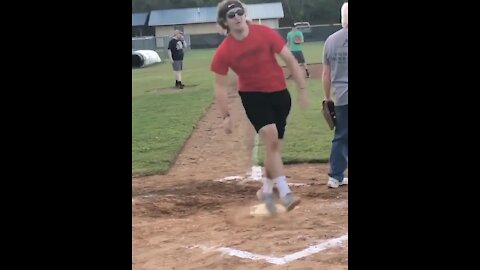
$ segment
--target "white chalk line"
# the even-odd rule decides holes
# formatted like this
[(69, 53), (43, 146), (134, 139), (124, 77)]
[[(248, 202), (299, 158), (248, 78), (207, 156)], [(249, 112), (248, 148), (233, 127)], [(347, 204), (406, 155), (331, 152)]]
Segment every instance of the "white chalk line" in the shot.
[(206, 252), (210, 252), (215, 251), (224, 254), (241, 258), (248, 259), (255, 261), (260, 260), (264, 260), (272, 264), (283, 265), (295, 260), (300, 259), (327, 249), (341, 245), (344, 241), (348, 240), (348, 234), (341, 236), (336, 238), (330, 239), (319, 244), (312, 245), (303, 250), (281, 257), (275, 257), (266, 255), (256, 254), (251, 252), (239, 250), (233, 248), (225, 247), (209, 247), (202, 245), (195, 245), (189, 248), (199, 248)]
[[(213, 181), (225, 183), (242, 182), (254, 182), (263, 181), (265, 180), (262, 175), (253, 177), (247, 174), (247, 175), (243, 177), (241, 176), (230, 176), (219, 179), (213, 180)], [(301, 183), (288, 183), (288, 186), (301, 187), (306, 187), (311, 186), (311, 184)], [(261, 166), (260, 169), (261, 171)]]

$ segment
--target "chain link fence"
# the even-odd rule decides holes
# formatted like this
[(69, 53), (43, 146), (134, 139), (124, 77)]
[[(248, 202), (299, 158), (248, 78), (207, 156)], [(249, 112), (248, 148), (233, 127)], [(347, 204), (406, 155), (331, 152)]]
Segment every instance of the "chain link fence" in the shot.
[[(143, 37), (132, 37), (132, 51), (139, 50), (154, 50), (160, 55), (161, 59), (165, 59), (168, 54), (168, 44), (171, 39), (171, 36), (161, 36), (157, 37), (153, 36), (145, 36)], [(186, 50), (195, 49), (216, 48), (223, 40), (226, 37), (217, 33), (210, 34), (202, 34), (190, 35), (188, 34), (184, 35), (187, 46)], [(314, 25), (306, 27), (300, 27), (299, 30), (303, 32), (305, 42), (325, 41), (327, 37), (341, 28), (341, 24), (330, 24), (328, 25)], [(287, 34), (292, 29), (289, 27), (275, 28), (286, 41)]]

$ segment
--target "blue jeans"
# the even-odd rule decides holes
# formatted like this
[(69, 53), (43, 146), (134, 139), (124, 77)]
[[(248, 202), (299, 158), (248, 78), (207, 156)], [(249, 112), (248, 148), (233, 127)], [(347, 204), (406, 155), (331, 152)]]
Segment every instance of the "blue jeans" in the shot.
[(329, 161), (330, 163), (330, 170), (328, 175), (333, 178), (341, 182), (342, 182), (344, 177), (344, 173), (348, 166), (348, 104), (341, 106), (335, 106), (336, 120), (335, 134), (333, 139), (332, 144), (331, 152)]

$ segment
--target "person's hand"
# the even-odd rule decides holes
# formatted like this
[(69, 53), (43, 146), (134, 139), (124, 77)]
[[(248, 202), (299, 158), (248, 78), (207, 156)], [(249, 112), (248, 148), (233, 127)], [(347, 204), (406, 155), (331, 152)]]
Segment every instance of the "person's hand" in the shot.
[(300, 92), (298, 96), (299, 104), (299, 105), (302, 110), (306, 110), (309, 106), (309, 103), (307, 94), (307, 90), (305, 88), (304, 90)]
[(232, 132), (232, 123), (231, 118), (230, 116), (226, 116), (223, 121), (223, 127), (226, 134), (231, 134)]
[(174, 63), (173, 59), (169, 59), (169, 61), (172, 65)]

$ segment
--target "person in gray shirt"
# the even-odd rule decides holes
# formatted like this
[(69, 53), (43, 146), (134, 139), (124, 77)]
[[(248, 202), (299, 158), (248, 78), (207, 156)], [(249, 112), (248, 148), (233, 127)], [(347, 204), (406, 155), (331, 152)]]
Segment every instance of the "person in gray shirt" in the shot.
[(330, 163), (328, 187), (333, 188), (337, 188), (342, 185), (348, 184), (348, 178), (344, 178), (344, 173), (348, 166), (348, 1), (341, 6), (341, 16), (342, 28), (331, 35), (325, 40), (323, 55), (323, 72), (322, 77), (324, 92), (324, 97), (326, 101), (332, 101), (332, 96), (335, 107), (336, 121), (334, 138), (332, 142), (332, 146), (329, 161)]

